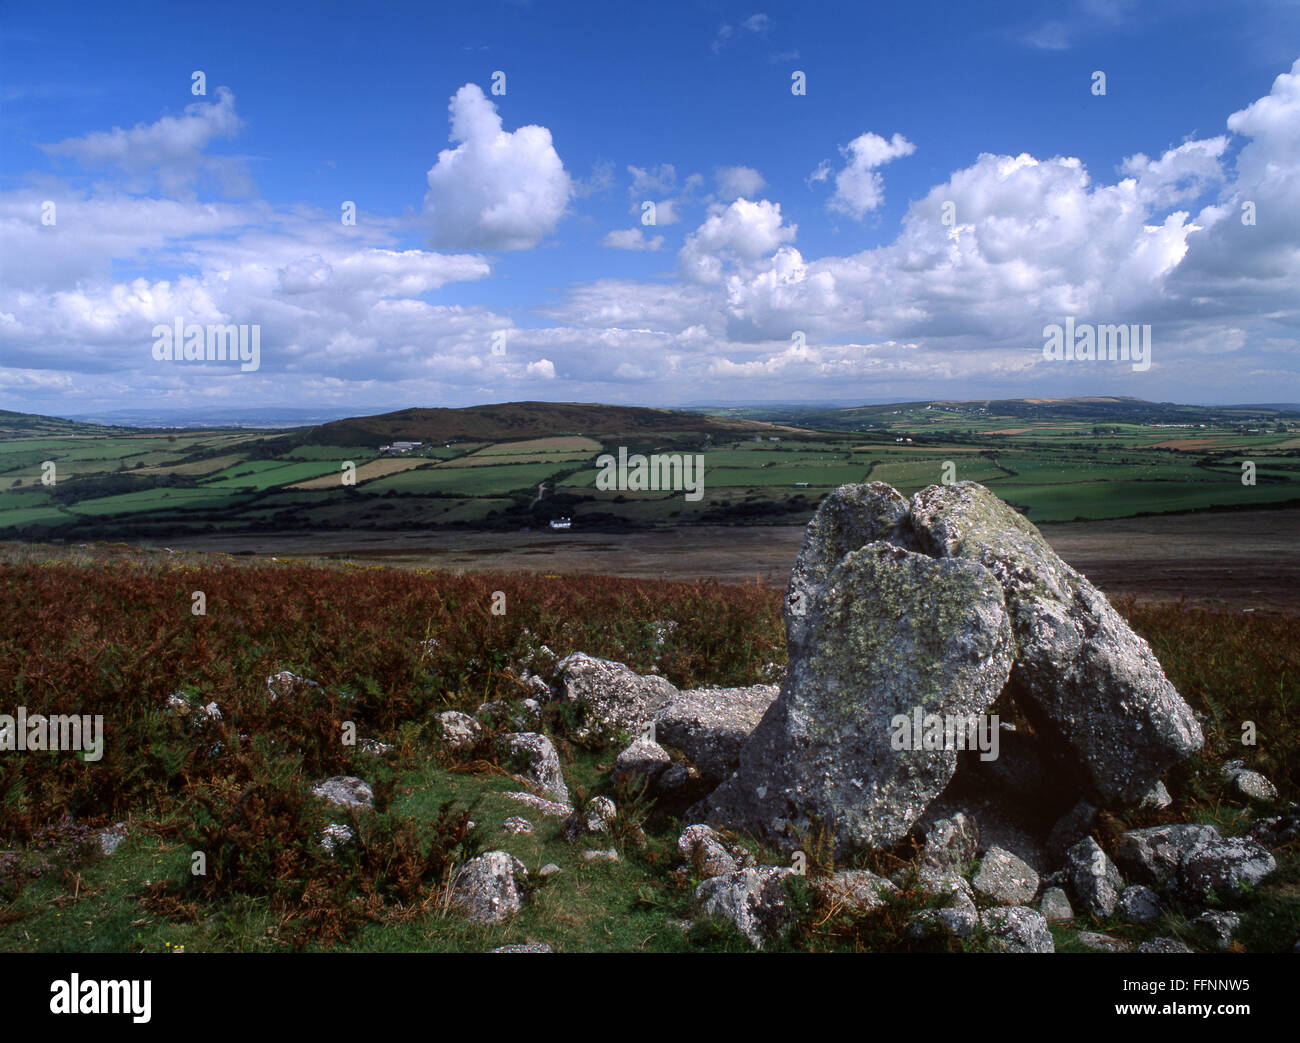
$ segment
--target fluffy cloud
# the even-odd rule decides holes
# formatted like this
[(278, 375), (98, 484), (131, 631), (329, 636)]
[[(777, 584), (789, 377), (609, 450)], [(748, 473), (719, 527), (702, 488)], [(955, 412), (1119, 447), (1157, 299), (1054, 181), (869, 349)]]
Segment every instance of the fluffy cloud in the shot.
[(760, 193), (765, 186), (765, 181), (757, 170), (744, 166), (720, 168), (714, 173), (721, 197), (725, 200), (731, 200), (740, 197), (752, 198)]
[(209, 156), (203, 152), (214, 140), (234, 137), (243, 125), (235, 110), (235, 97), (227, 87), (218, 87), (215, 102), (197, 102), (188, 106), (182, 116), (166, 116), (151, 124), (138, 124), (128, 131), (119, 127), (42, 146), (51, 155), (71, 158), (86, 168), (111, 167), (125, 174), (127, 191), (146, 192), (156, 183), (160, 191), (171, 197), (191, 197), (199, 181), (209, 179), (227, 195), (248, 194), (253, 188), (242, 163), (238, 158)]
[[(868, 131), (856, 138), (840, 150), (848, 162), (835, 176), (835, 191), (828, 203), (829, 210), (860, 220), (883, 202), (883, 178), (876, 168), (897, 158), (910, 155), (915, 151), (915, 145), (896, 132), (889, 140)], [(831, 166), (830, 161), (823, 161), (809, 177), (809, 184), (819, 183), (829, 177)]]
[(779, 204), (764, 200), (755, 203), (745, 199), (738, 199), (725, 208), (717, 208), (687, 239), (679, 255), (683, 271), (692, 280), (708, 283), (719, 282), (725, 265), (731, 262), (745, 263), (755, 261), (795, 238), (797, 226), (784, 224)]
[(549, 129), (531, 124), (507, 133), (496, 108), (476, 84), (468, 84), (459, 89), (450, 102), (452, 148), (440, 151), (436, 165), (429, 171), (425, 208), (430, 220), (432, 245), (454, 249), (528, 249), (555, 229), (573, 193), (573, 184), (553, 144)]
[(659, 235), (647, 239), (644, 235), (642, 228), (611, 230), (602, 241), (604, 246), (616, 249), (638, 251), (657, 251), (663, 244), (665, 236)]

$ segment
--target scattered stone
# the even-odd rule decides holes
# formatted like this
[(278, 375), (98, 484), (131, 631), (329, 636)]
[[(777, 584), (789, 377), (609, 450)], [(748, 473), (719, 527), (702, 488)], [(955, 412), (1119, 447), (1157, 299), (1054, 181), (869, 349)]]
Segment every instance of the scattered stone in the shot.
[(1064, 890), (1058, 887), (1049, 887), (1044, 890), (1039, 909), (1040, 914), (1048, 921), (1059, 921), (1072, 920), (1074, 916), (1074, 911)]
[(959, 812), (949, 817), (935, 821), (926, 833), (922, 857), (922, 865), (941, 874), (949, 871), (966, 872), (977, 855), (979, 846), (979, 826), (972, 816)]
[(1178, 869), (1178, 890), (1186, 898), (1194, 902), (1202, 903), (1215, 899), (1225, 901), (1240, 898), (1246, 890), (1257, 885), (1277, 868), (1275, 858), (1258, 842), (1247, 837), (1205, 838), (1184, 854)]
[(724, 844), (719, 834), (708, 825), (697, 824), (686, 827), (677, 840), (677, 854), (691, 868), (696, 876), (703, 879), (735, 873), (739, 867), (736, 860)]
[(1218, 829), (1210, 825), (1188, 824), (1175, 824), (1132, 830), (1124, 833), (1115, 849), (1115, 859), (1130, 878), (1156, 888), (1163, 888), (1173, 879), (1183, 858), (1191, 849), (1204, 842), (1219, 839)]
[(1071, 752), (1089, 787), (1107, 804), (1133, 805), (1152, 789), (1165, 770), (1200, 749), (1204, 738), (1194, 714), (1165, 676), (1147, 642), (1135, 634), (1099, 591), (1084, 577), (1065, 563), (1029, 521), (984, 487), (972, 482), (927, 487), (911, 499), (911, 525), (918, 547), (945, 560), (963, 559), (980, 563), (999, 578), (1019, 648), (1012, 677), (1018, 696), (1033, 708), (1037, 729)]
[(986, 910), (980, 917), (980, 923), (990, 934), (990, 949), (1011, 953), (1055, 953), (1054, 942), (1046, 921), (1038, 912), (1023, 906), (1012, 906)]
[(354, 843), (357, 838), (355, 832), (346, 824), (332, 823), (323, 828), (319, 841), (321, 848), (328, 854), (332, 856), (340, 850)]
[(884, 543), (874, 543), (849, 554), (830, 573), (793, 649), (785, 686), (741, 751), (739, 769), (705, 801), (706, 821), (750, 830), (789, 850), (811, 831), (814, 819), (833, 824), (836, 855), (890, 845), (902, 837), (953, 776), (957, 761), (956, 749), (896, 748), (897, 718), (907, 722), (907, 746), (924, 746), (909, 735), (914, 717), (929, 714), (965, 719), (986, 709), (1001, 691), (1011, 667), (1011, 635), (997, 579), (980, 564), (956, 560), (937, 560)]
[(1076, 936), (1077, 940), (1087, 948), (1095, 951), (1106, 952), (1129, 952), (1132, 947), (1129, 943), (1104, 934), (1087, 931), (1080, 931)]
[(1163, 781), (1157, 781), (1156, 785), (1139, 801), (1138, 808), (1145, 810), (1162, 810), (1172, 805), (1172, 798)]
[(564, 871), (559, 866), (554, 863), (547, 863), (538, 870), (538, 877), (544, 879)]
[(118, 848), (128, 835), (127, 824), (123, 822), (119, 822), (108, 828), (100, 831), (97, 835), (98, 842), (102, 855), (106, 857), (111, 856)]
[(789, 868), (765, 866), (741, 869), (704, 880), (696, 889), (694, 903), (697, 915), (732, 923), (757, 949), (779, 938), (788, 927), (792, 917), (789, 899), (784, 884), (792, 872)]
[(1184, 954), (1193, 952), (1193, 950), (1179, 940), (1168, 937), (1159, 937), (1139, 944), (1134, 951), (1140, 953)]
[(636, 779), (644, 779), (648, 783), (654, 783), (672, 763), (670, 755), (659, 744), (644, 736), (640, 736), (615, 759), (612, 771), (613, 778), (617, 781), (626, 782)]
[(570, 804), (546, 799), (531, 793), (516, 791), (505, 791), (502, 796), (524, 805), (546, 816), (563, 818), (568, 816), (574, 811)]
[(1161, 904), (1156, 893), (1144, 885), (1131, 885), (1122, 890), (1118, 905), (1118, 912), (1126, 923), (1141, 924), (1153, 922), (1158, 919), (1161, 913)]
[(317, 682), (299, 676), (287, 670), (285, 670), (267, 677), (266, 684), (269, 701), (275, 702), (279, 699), (295, 696), (308, 690), (321, 687)]
[(1202, 929), (1209, 938), (1213, 947), (1221, 951), (1227, 950), (1232, 944), (1241, 925), (1241, 917), (1235, 913), (1222, 911), (1207, 911), (1192, 921), (1193, 925)]
[(1232, 779), (1232, 785), (1237, 794), (1252, 802), (1263, 804), (1267, 804), (1277, 800), (1278, 796), (1278, 791), (1272, 782), (1262, 774), (1249, 770), (1242, 770), (1234, 775)]
[(373, 809), (373, 793), (370, 786), (361, 779), (351, 776), (335, 776), (318, 782), (312, 789), (313, 794), (333, 804), (360, 809)]
[(978, 910), (973, 903), (957, 902), (945, 908), (922, 910), (909, 918), (905, 927), (905, 935), (912, 940), (919, 940), (950, 935), (960, 939), (970, 938), (974, 934), (979, 922)]
[(972, 882), (974, 890), (997, 904), (1007, 906), (1024, 906), (1036, 896), (1039, 885), (1039, 877), (1033, 868), (1013, 854), (1001, 848), (995, 847), (988, 850), (981, 862), (979, 870)]
[(460, 711), (448, 710), (438, 714), (442, 742), (453, 749), (465, 749), (473, 746), (482, 730), (480, 724), (472, 717)]
[(608, 833), (617, 815), (617, 809), (615, 803), (607, 797), (599, 796), (590, 799), (584, 809), (585, 828), (588, 833)]
[(588, 850), (583, 852), (583, 858), (584, 862), (591, 863), (603, 862), (614, 863), (622, 861), (617, 851), (613, 848), (604, 850)]
[(499, 737), (507, 755), (516, 767), (522, 766), (521, 778), (536, 785), (546, 796), (561, 802), (568, 802), (569, 795), (562, 773), (559, 757), (552, 742), (547, 736), (533, 732), (506, 733)]
[(654, 720), (655, 738), (659, 743), (678, 749), (709, 779), (716, 784), (731, 775), (738, 766), (741, 746), (752, 733), (780, 692), (776, 685), (756, 685), (751, 687), (699, 689), (681, 691), (656, 713)]
[(833, 904), (858, 912), (870, 912), (885, 906), (888, 898), (899, 895), (898, 889), (892, 882), (866, 870), (842, 870), (829, 877), (817, 877), (810, 880), (812, 890), (824, 903)]
[(362, 738), (358, 740), (357, 747), (359, 751), (368, 755), (377, 756), (382, 756), (392, 752), (393, 746), (378, 741), (372, 738)]
[(473, 923), (495, 924), (504, 922), (521, 909), (526, 891), (528, 873), (523, 863), (507, 852), (498, 850), (476, 857), (465, 864), (454, 878), (450, 901)]
[(534, 833), (534, 828), (531, 822), (527, 819), (520, 816), (511, 816), (506, 819), (503, 824), (503, 830), (507, 833), (514, 835), (525, 835)]
[(639, 675), (625, 665), (576, 652), (556, 664), (560, 697), (566, 701), (582, 703), (587, 718), (576, 734), (581, 740), (596, 735), (608, 735), (620, 730), (632, 734), (640, 734), (659, 709), (679, 693), (677, 689), (662, 677)]
[(1071, 847), (1067, 853), (1067, 870), (1075, 897), (1085, 913), (1102, 918), (1110, 916), (1116, 908), (1123, 883), (1119, 870), (1093, 838), (1088, 837)]
[(545, 943), (531, 942), (527, 943), (505, 945), (489, 951), (491, 953), (550, 953), (554, 952), (549, 944)]

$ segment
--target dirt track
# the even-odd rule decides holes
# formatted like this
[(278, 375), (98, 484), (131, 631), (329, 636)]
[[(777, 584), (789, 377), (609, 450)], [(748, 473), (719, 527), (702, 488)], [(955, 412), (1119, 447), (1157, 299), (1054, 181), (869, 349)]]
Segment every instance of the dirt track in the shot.
[[(562, 573), (575, 572), (668, 579), (714, 578), (727, 583), (755, 582), (783, 587), (802, 538), (803, 527), (697, 527), (616, 535), (539, 532), (500, 533), (334, 532), (176, 540), (170, 546), (189, 550), (252, 551), (264, 555), (296, 556), (324, 554), (410, 567)], [(1197, 605), (1300, 615), (1300, 510), (1266, 510), (1178, 515), (1044, 526), (1042, 531), (1058, 552), (1106, 592), (1160, 601), (1186, 599)]]

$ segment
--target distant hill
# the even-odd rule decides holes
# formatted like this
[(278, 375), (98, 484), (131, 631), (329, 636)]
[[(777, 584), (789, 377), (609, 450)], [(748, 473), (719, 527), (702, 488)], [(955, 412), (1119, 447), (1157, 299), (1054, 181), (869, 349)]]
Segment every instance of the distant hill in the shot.
[(4, 410), (0, 410), (0, 440), (42, 437), (85, 437), (132, 434), (138, 430), (131, 427), (84, 422), (55, 417)]
[(1151, 402), (1127, 396), (1088, 396), (1068, 398), (1034, 398), (991, 400), (935, 400), (843, 407), (758, 406), (709, 409), (704, 411), (720, 417), (766, 421), (822, 430), (855, 431), (897, 424), (902, 416), (918, 422), (926, 411), (937, 412), (949, 419), (964, 417), (976, 420), (996, 417), (1019, 420), (1062, 420), (1101, 424), (1112, 423), (1151, 424), (1240, 423), (1251, 421), (1300, 420), (1300, 407), (1280, 405), (1201, 406)]
[(751, 419), (713, 416), (673, 410), (580, 403), (519, 402), (458, 408), (414, 408), (373, 416), (339, 420), (313, 427), (304, 437), (309, 444), (366, 445), (401, 440), (430, 442), (465, 441), (504, 441), (570, 434), (595, 437), (692, 435), (699, 434), (734, 437), (755, 433), (773, 434), (790, 429)]

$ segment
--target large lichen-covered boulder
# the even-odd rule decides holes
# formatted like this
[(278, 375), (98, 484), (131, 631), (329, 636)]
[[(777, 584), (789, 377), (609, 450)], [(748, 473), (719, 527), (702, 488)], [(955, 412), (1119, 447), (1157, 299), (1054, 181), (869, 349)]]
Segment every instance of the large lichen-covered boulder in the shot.
[(826, 577), (792, 658), (783, 689), (741, 751), (739, 769), (697, 808), (709, 822), (751, 830), (789, 850), (820, 826), (832, 833), (838, 854), (885, 846), (901, 838), (953, 775), (958, 758), (955, 749), (895, 749), (894, 717), (933, 714), (964, 718), (984, 712), (1000, 693), (1011, 669), (1011, 633), (998, 580), (982, 565), (958, 559), (937, 560), (881, 541), (847, 554)]
[(1149, 645), (1133, 632), (1105, 598), (1085, 577), (1064, 563), (1032, 524), (983, 486), (964, 482), (922, 490), (911, 501), (911, 526), (919, 548), (940, 558), (976, 561), (999, 578), (1018, 647), (1011, 682), (1019, 704), (1033, 716), (1037, 730), (1048, 733), (1072, 752), (1089, 786), (1107, 805), (1136, 805), (1153, 788), (1164, 771), (1202, 747), (1203, 735), (1193, 713), (1165, 676)]
[(907, 527), (909, 502), (885, 482), (843, 485), (826, 496), (808, 525), (787, 586), (784, 616), (790, 659), (802, 644), (810, 615), (819, 594), (829, 576), (846, 555), (876, 541), (891, 542), (909, 549), (913, 546)]

